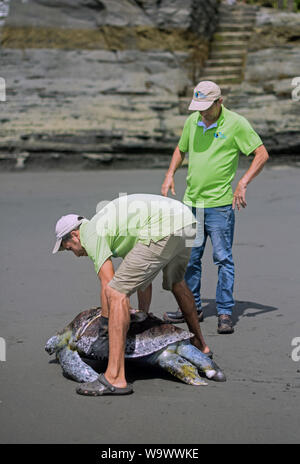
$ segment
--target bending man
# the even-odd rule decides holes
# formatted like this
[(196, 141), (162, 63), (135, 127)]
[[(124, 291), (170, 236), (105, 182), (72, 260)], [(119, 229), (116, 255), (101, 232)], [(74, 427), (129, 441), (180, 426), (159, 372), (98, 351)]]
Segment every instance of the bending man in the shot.
[[(70, 250), (77, 256), (90, 256), (101, 283), (102, 316), (109, 318), (109, 359), (106, 372), (95, 381), (80, 388), (80, 393), (88, 395), (121, 394), (132, 393), (132, 387), (127, 384), (125, 376), (124, 356), (125, 342), (130, 320), (130, 310), (129, 298), (134, 292), (138, 292), (139, 309), (148, 312), (151, 301), (151, 283), (161, 269), (163, 273), (163, 288), (172, 291), (184, 316), (190, 330), (195, 336), (192, 340), (193, 344), (205, 354), (209, 354), (210, 350), (204, 341), (199, 324), (194, 298), (184, 280), (184, 276), (195, 234), (195, 219), (188, 207), (175, 200), (155, 195), (137, 194), (120, 197), (110, 202), (90, 220), (73, 214), (62, 217), (56, 224), (56, 242), (53, 253), (62, 250)], [(122, 257), (123, 261), (115, 273), (111, 257)]]

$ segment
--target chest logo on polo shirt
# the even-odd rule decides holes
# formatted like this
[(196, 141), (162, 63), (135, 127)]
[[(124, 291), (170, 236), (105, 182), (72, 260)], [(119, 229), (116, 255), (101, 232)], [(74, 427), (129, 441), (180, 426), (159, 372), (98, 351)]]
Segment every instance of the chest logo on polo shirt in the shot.
[(226, 136), (220, 131), (218, 131), (214, 133), (214, 137), (220, 139), (226, 139)]

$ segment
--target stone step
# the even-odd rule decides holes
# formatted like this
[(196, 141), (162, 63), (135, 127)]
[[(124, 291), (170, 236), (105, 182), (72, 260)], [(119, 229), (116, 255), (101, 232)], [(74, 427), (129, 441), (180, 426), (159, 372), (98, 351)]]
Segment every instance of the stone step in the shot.
[(255, 22), (255, 18), (250, 18), (252, 19), (246, 18), (237, 18), (223, 17), (219, 16), (218, 21), (219, 24), (248, 24), (253, 25)]
[(234, 5), (229, 5), (225, 3), (221, 2), (219, 6), (219, 10), (222, 11), (237, 11), (252, 12), (260, 10), (258, 5)]
[(251, 12), (249, 13), (255, 12), (259, 10), (259, 6), (257, 5), (241, 5), (230, 6), (221, 2), (219, 5), (219, 10), (223, 12), (229, 11), (234, 12)]
[(234, 50), (230, 49), (224, 50), (214, 50), (212, 47), (211, 51), (210, 56), (209, 54), (210, 59), (221, 59), (225, 58), (243, 59), (245, 55), (246, 51), (244, 50)]
[(211, 59), (206, 60), (205, 65), (208, 67), (229, 66), (232, 67), (241, 67), (243, 64), (244, 60), (241, 58), (232, 58), (228, 56), (229, 57), (225, 57), (217, 59)]
[(252, 18), (256, 17), (257, 13), (256, 11), (239, 11), (241, 10), (235, 11), (227, 11), (223, 9), (219, 8), (218, 13), (220, 17), (224, 17), (241, 18), (247, 17)]
[(216, 83), (221, 86), (223, 84), (224, 84), (237, 83), (235, 84), (241, 83), (242, 79), (242, 76), (238, 74), (229, 75), (220, 77), (221, 76), (213, 75), (206, 75), (204, 72), (202, 76), (201, 75), (201, 80), (207, 80), (212, 81)]
[(219, 23), (221, 22), (228, 23), (228, 22), (233, 23), (254, 23), (256, 19), (255, 16), (251, 17), (247, 16), (240, 16), (242, 17), (234, 16), (230, 16), (224, 15), (226, 16), (218, 15)]
[(251, 35), (251, 32), (247, 31), (239, 32), (233, 31), (235, 32), (221, 32), (217, 31), (213, 36), (213, 40), (218, 42), (235, 41), (239, 41), (248, 40)]
[(246, 52), (247, 46), (247, 41), (228, 41), (224, 42), (214, 41), (211, 45), (211, 49), (215, 51), (231, 50), (232, 51), (241, 51)]
[(242, 23), (232, 24), (230, 23), (226, 24), (222, 22), (221, 22), (217, 28), (216, 31), (216, 33), (228, 32), (238, 32), (242, 31), (251, 32), (253, 28), (253, 24), (252, 23), (245, 26), (246, 25)]
[(258, 14), (257, 13), (256, 11), (226, 11), (222, 9), (219, 8), (218, 12), (219, 16), (230, 17), (239, 17), (237, 18), (244, 17), (254, 17)]
[(214, 75), (218, 76), (229, 75), (237, 74), (235, 75), (241, 74), (241, 67), (228, 67), (223, 65), (223, 66), (216, 67), (212, 67), (206, 66), (204, 69), (204, 74)]

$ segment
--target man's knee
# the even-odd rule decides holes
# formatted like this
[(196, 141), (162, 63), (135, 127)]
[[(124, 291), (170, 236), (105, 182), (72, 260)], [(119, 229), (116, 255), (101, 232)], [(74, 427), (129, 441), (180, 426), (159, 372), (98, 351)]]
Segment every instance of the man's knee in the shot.
[(105, 296), (107, 297), (108, 301), (117, 300), (125, 304), (128, 302), (128, 298), (126, 294), (120, 292), (113, 288), (109, 285), (107, 285), (105, 289)]
[(187, 289), (188, 288), (186, 283), (185, 280), (181, 280), (180, 282), (173, 283), (172, 286), (172, 291), (173, 293), (177, 293)]
[(215, 250), (213, 254), (213, 258), (214, 264), (219, 265), (225, 265), (232, 266), (233, 264), (233, 260), (231, 251), (223, 250)]

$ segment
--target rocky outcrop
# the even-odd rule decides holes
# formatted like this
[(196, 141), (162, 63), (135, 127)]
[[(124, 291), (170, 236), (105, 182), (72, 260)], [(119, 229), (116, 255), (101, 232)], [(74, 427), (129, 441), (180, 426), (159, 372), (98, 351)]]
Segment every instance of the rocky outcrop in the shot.
[(257, 15), (255, 27), (249, 42), (249, 47), (244, 74), (244, 82), (239, 86), (233, 87), (227, 98), (227, 104), (249, 119), (262, 137), (269, 151), (274, 155), (300, 154), (300, 148), (300, 31), (300, 14), (282, 12), (272, 9), (262, 8)]
[(250, 41), (249, 48), (252, 51), (273, 47), (287, 45), (300, 45), (300, 13), (290, 13), (269, 9), (261, 9), (260, 13), (257, 17), (256, 22), (255, 34), (253, 34)]
[[(61, 0), (11, 0), (10, 14), (1, 34), (1, 77), (5, 78), (7, 90), (7, 101), (3, 103), (0, 121), (0, 169), (13, 166), (74, 167), (166, 166), (181, 133), (194, 83), (200, 79), (208, 49), (208, 43), (217, 25), (217, 0)], [(247, 58), (242, 70), (243, 83), (230, 85), (225, 98), (225, 105), (247, 117), (261, 136), (272, 155), (299, 154), (300, 142), (300, 123), (299, 100), (294, 77), (299, 75), (299, 14), (289, 13), (264, 8), (257, 11), (254, 29), (249, 39)], [(213, 67), (216, 72), (216, 58), (212, 59)], [(227, 25), (221, 34), (229, 33)], [(230, 66), (236, 66), (235, 60), (231, 59)], [(235, 24), (235, 29), (240, 29), (240, 24)]]
[(133, 163), (138, 162), (161, 163), (159, 156), (167, 153), (168, 159), (181, 131), (185, 116), (181, 114), (180, 99), (192, 86), (207, 56), (208, 44), (217, 22), (217, 0), (100, 0), (11, 0), (9, 16), (1, 33), (1, 72), (7, 83), (7, 100), (1, 120), (0, 137), (0, 167), (5, 165), (7, 159), (20, 158), (19, 166), (34, 164), (41, 159), (44, 165), (59, 166), (64, 163), (110, 163), (113, 159), (122, 165), (126, 159)]
[(8, 25), (19, 27), (33, 27), (71, 29), (93, 29), (103, 26), (116, 26), (120, 27), (131, 26), (149, 26), (166, 29), (171, 28), (191, 29), (202, 34), (213, 30), (213, 21), (208, 21), (216, 9), (216, 1), (191, 0), (138, 0), (16, 0), (11, 0), (11, 13)]

